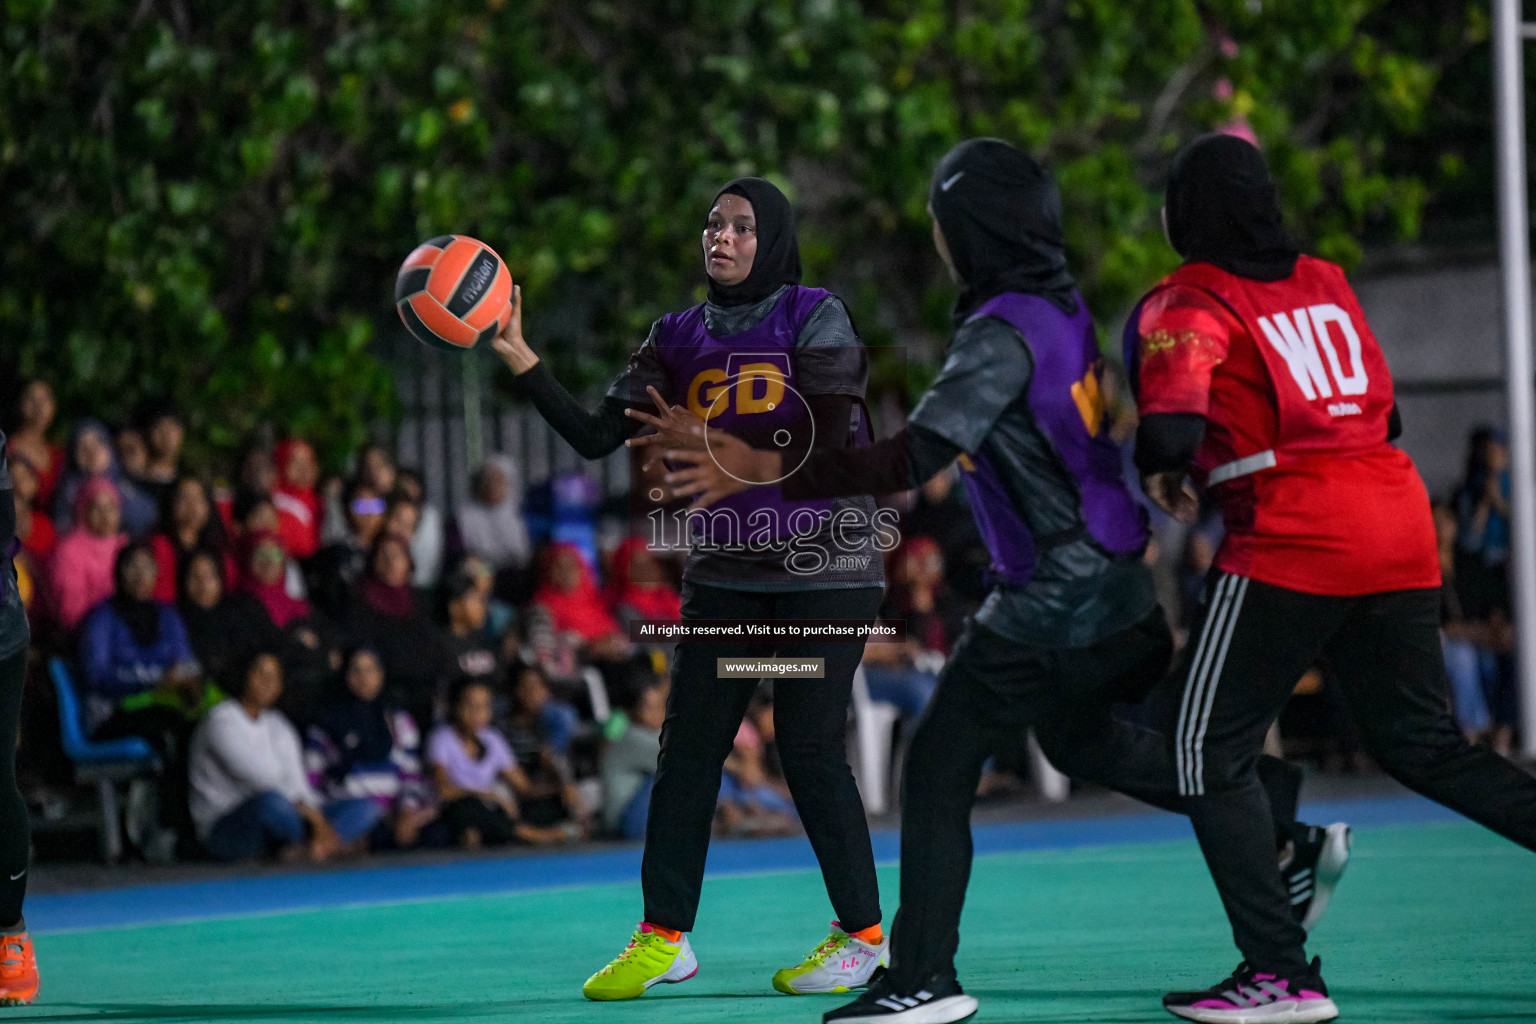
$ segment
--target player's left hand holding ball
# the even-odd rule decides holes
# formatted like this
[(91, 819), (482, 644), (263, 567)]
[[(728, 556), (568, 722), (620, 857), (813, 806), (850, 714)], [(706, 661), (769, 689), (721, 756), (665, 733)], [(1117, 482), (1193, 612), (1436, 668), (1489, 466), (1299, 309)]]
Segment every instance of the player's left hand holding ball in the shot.
[(539, 363), (539, 357), (527, 343), (523, 335), (521, 319), (521, 287), (514, 285), (511, 302), (511, 311), (506, 326), (492, 339), (492, 347), (516, 375), (521, 375)]

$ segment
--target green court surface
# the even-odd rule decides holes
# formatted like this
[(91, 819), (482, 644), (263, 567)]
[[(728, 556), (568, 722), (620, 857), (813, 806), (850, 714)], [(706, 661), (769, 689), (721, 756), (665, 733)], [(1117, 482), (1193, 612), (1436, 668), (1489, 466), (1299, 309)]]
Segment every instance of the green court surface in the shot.
[[(697, 978), (630, 1003), (592, 1004), (580, 998), (581, 981), (621, 948), (639, 912), (638, 884), (600, 885), (395, 905), (345, 907), (197, 922), (39, 935), (36, 944), (44, 976), (41, 1003), (0, 1013), (10, 1019), (249, 1022), (448, 1021), (810, 1022), (848, 996), (780, 997), (767, 984), (774, 969), (794, 962), (824, 934), (829, 911), (817, 873), (795, 871), (710, 879), (692, 942), (702, 964)], [(982, 1001), (978, 1021), (1168, 1021), (1157, 1000), (1167, 987), (1212, 984), (1237, 962), (1215, 894), (1192, 841), (988, 854), (975, 863), (959, 961), (962, 983)], [(1458, 823), (1361, 828), (1349, 872), (1312, 944), (1347, 1022), (1505, 1021), (1536, 1018), (1536, 857), (1474, 826)], [(880, 870), (888, 921), (896, 903), (897, 871)]]

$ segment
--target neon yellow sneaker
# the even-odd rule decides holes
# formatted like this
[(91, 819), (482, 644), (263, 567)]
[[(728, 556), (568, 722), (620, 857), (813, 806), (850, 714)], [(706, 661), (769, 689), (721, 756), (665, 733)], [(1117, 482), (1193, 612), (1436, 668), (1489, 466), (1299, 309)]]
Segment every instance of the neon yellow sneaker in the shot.
[(843, 993), (866, 985), (877, 968), (888, 964), (889, 936), (883, 937), (879, 945), (873, 945), (843, 931), (834, 920), (829, 936), (796, 967), (782, 969), (773, 976), (772, 983), (776, 990), (788, 994)]
[(603, 1001), (638, 999), (651, 985), (678, 983), (690, 979), (697, 973), (698, 964), (685, 934), (676, 943), (670, 942), (649, 924), (642, 922), (632, 936), (630, 943), (620, 955), (588, 979), (583, 986), (583, 995), (590, 1000)]

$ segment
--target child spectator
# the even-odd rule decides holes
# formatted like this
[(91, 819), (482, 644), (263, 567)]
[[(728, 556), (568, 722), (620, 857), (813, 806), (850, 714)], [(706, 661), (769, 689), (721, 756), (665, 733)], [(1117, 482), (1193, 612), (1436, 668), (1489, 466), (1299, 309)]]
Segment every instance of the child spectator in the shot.
[(155, 501), (155, 497), (145, 485), (144, 475), (147, 469), (149, 459), (147, 445), (141, 432), (134, 425), (125, 425), (118, 430), (114, 443), (118, 466), (123, 475), (149, 498)]
[(420, 473), (413, 469), (401, 467), (397, 473), (396, 492), (417, 505), (419, 512), (419, 520), (411, 541), (411, 554), (416, 567), (412, 584), (421, 590), (436, 586), (441, 578), (446, 540), (443, 515), (439, 509), (426, 501), (425, 489)]
[(343, 672), (321, 703), (315, 722), (308, 730), (307, 759), (312, 784), (328, 799), (368, 798), (380, 806), (397, 847), (408, 848), (417, 844), (422, 829), (436, 817), (436, 810), (427, 803), (419, 758), (420, 735), (410, 715), (388, 707), (383, 698), (385, 675), (378, 654), (366, 648), (356, 648), (347, 655)]
[(154, 502), (123, 475), (113, 451), (111, 435), (99, 421), (85, 420), (76, 427), (69, 446), (67, 467), (54, 497), (54, 517), (56, 526), (67, 530), (74, 526), (78, 494), (90, 481), (103, 480), (112, 485), (118, 493), (120, 520), (123, 529), (132, 537), (139, 537), (152, 527), (158, 514)]
[(639, 690), (626, 712), (623, 729), (609, 739), (599, 760), (604, 797), (603, 818), (606, 831), (630, 840), (643, 839), (645, 832), (651, 791), (653, 787), (660, 747), (660, 733), (666, 714), (667, 682), (663, 676), (656, 682)]
[(283, 690), (283, 673), (279, 656), (268, 650), (250, 658), (237, 695), (215, 706), (194, 735), (189, 766), (192, 817), (200, 840), (214, 858), (225, 861), (253, 859), (276, 852), (283, 861), (306, 857), (321, 862), (344, 853), (363, 851), (369, 833), (381, 818), (380, 806), (366, 798), (325, 801), (311, 785), (305, 772), (299, 737), (292, 724), (274, 708)]
[(227, 583), (238, 578), (237, 566), (227, 551), (223, 522), (215, 513), (208, 487), (198, 478), (189, 476), (178, 479), (161, 494), (160, 528), (149, 540), (159, 569), (155, 594), (156, 601), (175, 601), (182, 562), (195, 550), (221, 554), (221, 569)]
[(91, 608), (114, 591), (113, 572), (117, 553), (129, 540), (120, 532), (120, 499), (116, 487), (105, 476), (85, 480), (75, 491), (75, 519), (78, 524), (59, 541), (49, 572), (57, 618), (64, 630), (73, 630)]
[(279, 516), (279, 531), (291, 556), (302, 561), (313, 555), (319, 549), (321, 502), (315, 489), (319, 474), (319, 466), (313, 448), (302, 439), (290, 439), (279, 443), (274, 450), (276, 481), (271, 496)]
[(358, 592), (359, 601), (350, 609), (349, 629), (357, 642), (370, 646), (382, 659), (389, 682), (391, 699), (407, 709), (424, 729), (431, 723), (439, 682), (454, 674), (442, 633), (420, 607), (410, 583), (412, 569), (408, 542), (387, 532), (377, 538)]
[(794, 805), (781, 783), (775, 781), (768, 771), (764, 739), (752, 721), (744, 718), (740, 726), (731, 752), (725, 760), (717, 806), (716, 828), (722, 835), (787, 835), (799, 830)]
[(514, 792), (526, 821), (538, 825), (549, 825), (572, 820), (589, 829), (590, 814), (576, 788), (570, 762), (570, 748), (578, 726), (578, 718), (574, 707), (552, 698), (545, 675), (535, 666), (527, 665), (517, 670), (512, 690), (512, 697), (505, 733), (520, 770), (514, 777)]
[(578, 837), (579, 829), (535, 826), (521, 820), (516, 802), (509, 794), (521, 772), (506, 740), (491, 725), (492, 693), (482, 682), (462, 678), (451, 691), (449, 721), (433, 730), (427, 748), (440, 805), (439, 817), (452, 841), (469, 849), (518, 841), (531, 844), (553, 844)]
[(462, 567), (449, 576), (444, 585), (444, 594), (446, 606), (447, 646), (454, 663), (454, 678), (470, 678), (482, 681), (493, 687), (504, 675), (504, 665), (498, 645), (488, 637), (485, 629), (488, 611), (486, 595), (473, 575)]
[(13, 427), (8, 433), (7, 452), (13, 459), (19, 456), (25, 458), (35, 470), (38, 480), (35, 504), (40, 508), (48, 508), (64, 468), (65, 458), (63, 450), (48, 441), (47, 435), (56, 414), (56, 402), (52, 387), (46, 382), (36, 378), (25, 381), (17, 397)]

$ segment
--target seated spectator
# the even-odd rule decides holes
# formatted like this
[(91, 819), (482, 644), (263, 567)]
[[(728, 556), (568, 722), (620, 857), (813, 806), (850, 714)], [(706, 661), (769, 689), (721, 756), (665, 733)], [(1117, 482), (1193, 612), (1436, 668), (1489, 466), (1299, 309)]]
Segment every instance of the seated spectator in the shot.
[(444, 585), (448, 651), (454, 663), (454, 678), (471, 678), (482, 681), (493, 688), (504, 677), (504, 664), (499, 645), (489, 638), (485, 627), (488, 612), (486, 596), (473, 575), (461, 567), (449, 576)]
[(75, 492), (75, 520), (79, 523), (59, 541), (49, 571), (57, 620), (65, 630), (73, 630), (84, 617), (87, 611), (114, 592), (114, 565), (118, 552), (129, 540), (120, 532), (120, 507), (118, 491), (111, 481), (102, 476), (85, 481)]
[(383, 497), (366, 484), (354, 482), (347, 487), (344, 496), (345, 529), (340, 539), (321, 548), (308, 564), (308, 589), (319, 609), (335, 621), (345, 621), (358, 584), (367, 566), (369, 552), (382, 530), (386, 503)]
[(142, 429), (147, 451), (147, 461), (141, 476), (143, 487), (158, 504), (166, 491), (177, 481), (180, 475), (180, 455), (185, 436), (184, 424), (173, 408), (163, 405), (148, 411), (142, 420)]
[(261, 602), (246, 590), (227, 591), (220, 563), (224, 560), (212, 551), (196, 550), (182, 560), (177, 607), (185, 626), (192, 651), (208, 678), (228, 684), (244, 666), (251, 652), (262, 650), (284, 650), (286, 640)]
[[(396, 493), (387, 500), (383, 530), (405, 542), (409, 549), (412, 544), (420, 522), (420, 509), (414, 501), (402, 494)], [(415, 578), (413, 569), (412, 586)]]
[(120, 427), (114, 440), (115, 451), (118, 465), (123, 475), (152, 500), (157, 499), (145, 485), (144, 475), (148, 466), (149, 456), (146, 442), (141, 431), (136, 427), (130, 424)]
[(315, 723), (308, 728), (306, 749), (311, 782), (328, 799), (368, 798), (380, 806), (397, 847), (408, 848), (417, 844), (422, 829), (436, 818), (436, 810), (427, 799), (419, 761), (420, 734), (409, 714), (388, 707), (383, 697), (385, 673), (377, 653), (359, 647), (348, 654), (343, 671), (320, 704)]
[(890, 592), (880, 617), (885, 621), (906, 621), (906, 640), (904, 644), (868, 643), (863, 660), (867, 685), (872, 699), (897, 706), (909, 719), (919, 717), (936, 689), (938, 672), (957, 637), (964, 617), (961, 605), (948, 589), (942, 552), (930, 537), (912, 537), (893, 553)]
[(537, 656), (551, 667), (551, 674), (563, 678), (571, 674), (577, 660), (615, 660), (623, 658), (627, 652), (627, 641), (593, 581), (591, 570), (574, 544), (554, 541), (543, 552), (538, 588), (532, 598), (531, 611), (547, 623), (551, 641), (538, 645)]
[(952, 464), (926, 482), (918, 489), (905, 520), (904, 529), (907, 536), (927, 536), (933, 538), (940, 547), (946, 566), (946, 578), (949, 588), (968, 610), (978, 607), (990, 589), (987, 575), (991, 560), (961, 487), (957, 489), (958, 469)]
[(469, 553), (458, 563), (458, 569), (472, 579), (486, 606), (486, 621), (482, 631), (487, 644), (500, 644), (502, 661), (510, 662), (517, 655), (518, 643), (516, 632), (513, 628), (517, 620), (517, 613), (514, 606), (494, 595), (494, 573), (487, 562), (478, 556)]
[(1473, 431), (1470, 437), (1464, 478), (1455, 499), (1458, 522), (1458, 549), (1476, 556), (1484, 568), (1503, 568), (1509, 559), (1511, 539), (1509, 493), (1510, 488), (1508, 439), (1503, 431), (1484, 426)]
[(243, 446), (237, 459), (238, 473), (233, 487), (220, 487), (214, 495), (215, 505), (232, 537), (237, 533), (236, 524), (239, 518), (236, 509), (243, 499), (248, 501), (251, 496), (269, 497), (276, 485), (276, 473), (270, 450), (262, 440), (257, 438), (249, 441)]
[(302, 439), (289, 439), (277, 444), (273, 455), (276, 473), (276, 482), (272, 492), (272, 499), (279, 515), (279, 532), (291, 556), (302, 561), (312, 556), (319, 549), (321, 502), (315, 488), (319, 475), (319, 466), (313, 448)]
[(681, 596), (667, 579), (663, 568), (642, 537), (630, 536), (620, 543), (614, 552), (607, 595), (611, 609), (621, 626), (626, 627), (632, 620), (646, 620), (675, 622), (681, 620)]
[(570, 749), (578, 724), (575, 708), (552, 698), (545, 675), (535, 666), (521, 666), (516, 673), (505, 733), (519, 768), (513, 777), (513, 788), (525, 821), (537, 825), (550, 825), (573, 820), (585, 828), (590, 828), (590, 813), (577, 791), (570, 763)]
[(155, 600), (169, 602), (175, 600), (182, 562), (195, 550), (220, 554), (225, 582), (230, 584), (239, 576), (233, 557), (228, 552), (222, 520), (215, 513), (208, 487), (198, 477), (181, 477), (162, 492), (160, 528), (148, 539), (159, 568)]
[[(1454, 711), (1459, 724), (1472, 742), (1479, 742), (1488, 736), (1493, 724), (1487, 700), (1488, 693), (1496, 688), (1499, 674), (1498, 655), (1502, 646), (1500, 632), (1491, 621), (1476, 619), (1471, 611), (1463, 585), (1462, 565), (1467, 559), (1457, 551), (1458, 522), (1455, 509), (1447, 503), (1436, 502), (1434, 511), (1442, 575), (1441, 600), (1441, 634), (1443, 655), (1450, 683)], [(1471, 566), (1467, 573), (1476, 574), (1477, 566)]]
[(385, 447), (376, 443), (370, 443), (358, 454), (357, 477), (371, 487), (381, 496), (386, 496), (395, 492), (397, 481), (397, 470), (393, 457)]
[(517, 803), (510, 794), (522, 773), (506, 740), (491, 725), (492, 693), (483, 683), (461, 678), (450, 693), (450, 720), (433, 731), (428, 742), (428, 758), (440, 804), (439, 819), (451, 841), (468, 849), (517, 841), (530, 844), (553, 844), (579, 837), (579, 828), (539, 827), (521, 820)]
[(740, 726), (731, 752), (725, 760), (717, 806), (716, 829), (721, 835), (786, 835), (798, 831), (798, 821), (793, 803), (781, 781), (774, 779), (768, 771), (764, 739), (750, 719), (744, 719)]
[(17, 523), (17, 537), (23, 549), (39, 564), (45, 565), (52, 556), (57, 544), (57, 533), (51, 519), (37, 507), (40, 490), (39, 476), (35, 467), (24, 455), (10, 455), (8, 459), (13, 487), (13, 500)]
[[(85, 693), (87, 728), (111, 735), (151, 735), (123, 720), (138, 718), (141, 710), (157, 714), (167, 708), (186, 718), (198, 716), (204, 692), (182, 619), (173, 606), (153, 599), (157, 570), (155, 561), (146, 544), (130, 543), (117, 553), (114, 570), (115, 592), (88, 613), (81, 631), (79, 659)], [(131, 699), (143, 695), (147, 700)]]
[(470, 500), (457, 514), (458, 531), (465, 550), (484, 559), (494, 572), (523, 569), (528, 565), (532, 551), (526, 524), (520, 509), (521, 503), (520, 482), (515, 465), (508, 457), (497, 455), (489, 457), (475, 475)]
[(65, 530), (72, 529), (78, 504), (77, 499), (82, 488), (91, 481), (103, 480), (111, 484), (119, 495), (120, 522), (125, 532), (135, 538), (141, 536), (153, 526), (158, 513), (153, 501), (126, 478), (120, 469), (113, 451), (111, 435), (99, 421), (85, 420), (76, 427), (67, 452), (67, 466), (54, 498), (54, 518), (56, 526)]
[(274, 652), (260, 652), (250, 659), (237, 694), (215, 706), (193, 736), (189, 766), (191, 797), (190, 808), (197, 835), (210, 854), (222, 862), (252, 859), (276, 853), (281, 860), (308, 858), (317, 862), (365, 849), (368, 835), (381, 818), (381, 807), (367, 798), (326, 801), (315, 791), (306, 775), (298, 732), (275, 707), (284, 688), (281, 661)]
[(622, 721), (622, 730), (608, 740), (601, 755), (600, 768), (604, 796), (603, 819), (606, 830), (625, 839), (634, 840), (644, 838), (650, 800), (660, 748), (660, 733), (666, 714), (667, 682), (663, 679), (637, 692)]
[(408, 543), (390, 533), (377, 537), (346, 626), (357, 641), (380, 653), (389, 683), (389, 697), (412, 714), (424, 729), (432, 722), (439, 683), (454, 673), (442, 632), (421, 609), (410, 583), (412, 569)]
[(37, 473), (38, 486), (34, 502), (38, 508), (48, 508), (64, 468), (65, 456), (62, 449), (47, 440), (57, 407), (52, 387), (45, 381), (34, 378), (25, 381), (17, 395), (13, 424), (8, 428), (7, 453), (14, 460), (18, 457), (25, 458)]
[(245, 554), (239, 567), (242, 574), (238, 586), (240, 590), (256, 598), (265, 609), (276, 627), (283, 630), (296, 620), (309, 616), (312, 610), (306, 601), (291, 596), (288, 587), (288, 556), (280, 536), (275, 532), (256, 531), (246, 536), (243, 541)]
[(116, 592), (91, 610), (82, 627), (79, 657), (86, 727), (97, 741), (137, 736), (149, 744), (162, 760), (158, 791), (157, 811), (129, 817), (128, 838), (153, 862), (169, 861), (178, 838), (190, 841), (190, 823), (186, 816), (186, 756), (189, 739), (196, 722), (222, 695), (206, 683), (193, 655), (181, 618), (172, 606), (152, 599), (157, 568), (147, 545), (133, 543), (120, 550), (115, 563)]
[(425, 489), (420, 473), (413, 469), (402, 468), (397, 471), (397, 492), (419, 508), (419, 520), (411, 540), (411, 552), (416, 569), (413, 578), (413, 585), (420, 589), (428, 589), (436, 586), (441, 578), (446, 544), (445, 527), (442, 511), (426, 501)]

